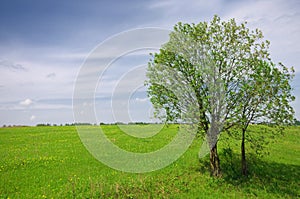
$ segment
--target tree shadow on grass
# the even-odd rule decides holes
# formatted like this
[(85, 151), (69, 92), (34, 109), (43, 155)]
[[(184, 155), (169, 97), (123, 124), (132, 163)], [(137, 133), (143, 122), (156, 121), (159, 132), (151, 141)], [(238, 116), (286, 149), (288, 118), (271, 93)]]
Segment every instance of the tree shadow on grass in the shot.
[[(266, 192), (271, 193), (283, 198), (289, 197), (294, 198), (300, 198), (300, 166), (298, 165), (285, 164), (276, 162), (266, 161), (251, 154), (247, 154), (248, 176), (242, 176), (241, 171), (241, 159), (240, 154), (232, 154), (229, 156), (224, 153), (220, 154), (222, 174), (223, 174), (222, 179), (226, 183), (230, 184), (239, 188), (244, 192), (249, 193), (256, 195), (255, 192), (257, 190), (262, 190)], [(209, 169), (209, 159), (205, 159), (201, 162), (202, 166), (200, 170)]]

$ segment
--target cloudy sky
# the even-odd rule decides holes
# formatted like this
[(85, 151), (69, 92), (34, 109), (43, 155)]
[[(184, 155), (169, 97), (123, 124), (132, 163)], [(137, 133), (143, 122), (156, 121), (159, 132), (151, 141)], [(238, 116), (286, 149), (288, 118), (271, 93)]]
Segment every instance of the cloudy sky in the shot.
[[(140, 1), (136, 0), (128, 1), (92, 1), (66, 0), (62, 1), (18, 0), (2, 0), (0, 4), (0, 95), (0, 125), (18, 124), (29, 125), (34, 125), (38, 123), (52, 123), (61, 124), (74, 122), (72, 100), (76, 78), (91, 52), (104, 41), (122, 32), (138, 28), (155, 27), (169, 30), (179, 21), (191, 23), (210, 20), (215, 13), (225, 20), (234, 18), (238, 21), (248, 21), (249, 28), (258, 28), (262, 30), (266, 39), (271, 40), (271, 56), (275, 62), (281, 61), (287, 66), (295, 66), (296, 74), (293, 84), (294, 94), (297, 98), (293, 105), (296, 112), (296, 117), (300, 120), (300, 66), (297, 59), (300, 52), (300, 0), (194, 0), (156, 0)], [(124, 119), (118, 109), (123, 106), (111, 102), (117, 91), (126, 89), (126, 83), (122, 84), (118, 83), (123, 79), (139, 82), (144, 78), (143, 67), (147, 62), (150, 49), (132, 53), (115, 60), (110, 66), (96, 87), (95, 92), (95, 114), (98, 122), (111, 122)], [(125, 112), (129, 114), (131, 121), (147, 121), (151, 112), (151, 107), (145, 93), (145, 89), (140, 83), (135, 86), (129, 84), (127, 88), (135, 88), (130, 93)], [(139, 78), (133, 75), (126, 75), (131, 71), (135, 71)], [(112, 111), (113, 105), (118, 112)], [(128, 45), (135, 41), (128, 40)]]

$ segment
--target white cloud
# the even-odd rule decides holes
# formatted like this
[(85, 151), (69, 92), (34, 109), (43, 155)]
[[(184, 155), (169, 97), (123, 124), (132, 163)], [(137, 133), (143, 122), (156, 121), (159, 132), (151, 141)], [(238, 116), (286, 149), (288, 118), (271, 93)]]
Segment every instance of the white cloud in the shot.
[(17, 101), (12, 101), (0, 102), (0, 112), (5, 110), (16, 111), (24, 111), (28, 110), (29, 105), (30, 107), (30, 111), (40, 111), (59, 110), (71, 110), (72, 108), (72, 100), (70, 99), (65, 100), (59, 99), (55, 98), (57, 99), (51, 99), (35, 100), (27, 99), (18, 103), (15, 102)]
[(134, 99), (138, 102), (146, 102), (150, 99), (146, 98), (136, 98)]
[(25, 99), (25, 100), (20, 102), (20, 105), (27, 106), (31, 105), (33, 102), (31, 99)]
[(64, 60), (77, 60), (82, 61), (89, 55), (88, 52), (59, 52), (60, 53), (54, 52), (56, 53), (52, 53), (48, 55), (48, 58), (53, 59), (66, 61)]
[(33, 115), (30, 117), (30, 121), (32, 121), (36, 119), (36, 117), (37, 116)]
[(297, 72), (300, 71), (300, 68), (298, 64), (298, 57), (300, 46), (300, 39), (298, 35), (300, 34), (300, 17), (299, 10), (300, 2), (296, 0), (290, 0), (289, 2), (282, 0), (277, 0), (271, 1), (266, 0), (262, 1), (255, 1), (251, 2), (247, 1), (240, 3), (238, 8), (234, 8), (227, 10), (226, 15), (223, 19), (235, 18), (238, 21), (248, 21), (248, 26), (252, 29), (257, 28), (262, 30), (266, 40), (267, 39), (271, 42), (270, 49), (271, 56), (272, 60), (276, 63), (280, 61), (284, 63), (288, 67), (294, 66)]

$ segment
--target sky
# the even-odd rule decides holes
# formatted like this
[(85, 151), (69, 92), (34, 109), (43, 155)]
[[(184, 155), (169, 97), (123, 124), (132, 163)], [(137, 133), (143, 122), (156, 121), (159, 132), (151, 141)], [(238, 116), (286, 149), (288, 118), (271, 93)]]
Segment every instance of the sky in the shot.
[[(281, 62), (289, 67), (293, 66), (296, 72), (292, 85), (294, 89), (293, 93), (296, 97), (296, 101), (291, 104), (295, 110), (295, 116), (300, 120), (300, 67), (297, 56), (300, 52), (300, 0), (188, 0), (184, 1), (180, 0), (116, 1), (93, 1), (65, 0), (59, 1), (41, 0), (1, 0), (0, 5), (0, 118), (0, 125), (35, 125), (39, 123), (64, 124), (74, 122), (73, 95), (77, 77), (92, 52), (104, 42), (117, 36), (124, 31), (154, 27), (169, 30), (179, 21), (187, 23), (198, 23), (202, 21), (209, 21), (216, 13), (223, 20), (234, 18), (239, 22), (248, 21), (248, 27), (253, 29), (258, 28), (262, 30), (266, 39), (271, 40), (270, 53), (274, 62)], [(97, 118), (96, 122), (134, 121), (154, 121), (151, 116), (153, 110), (146, 94), (146, 89), (140, 82), (145, 79), (145, 67), (149, 58), (149, 53), (156, 49), (144, 49), (139, 52), (132, 52), (113, 61), (98, 82), (94, 93), (95, 99), (93, 109)], [(118, 100), (113, 100), (118, 90), (128, 90), (126, 101), (127, 105), (119, 112), (123, 105), (118, 104)], [(123, 45), (129, 45), (139, 40), (138, 35), (135, 41), (129, 39), (124, 41)], [(136, 85), (127, 84), (129, 80), (140, 83)], [(124, 111), (129, 117), (121, 117)], [(161, 45), (168, 40), (161, 39)], [(114, 48), (109, 51), (113, 54)], [(156, 40), (154, 35), (152, 41)]]

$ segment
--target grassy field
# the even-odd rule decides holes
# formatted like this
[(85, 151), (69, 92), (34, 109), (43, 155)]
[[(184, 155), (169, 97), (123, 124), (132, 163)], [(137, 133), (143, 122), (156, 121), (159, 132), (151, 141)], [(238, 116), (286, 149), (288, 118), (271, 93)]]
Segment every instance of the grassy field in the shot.
[[(226, 135), (220, 138), (219, 145), (219, 151), (223, 176), (217, 179), (211, 178), (208, 169), (208, 157), (199, 161), (198, 156), (201, 140), (195, 140), (187, 152), (174, 163), (163, 169), (154, 172), (139, 174), (126, 173), (114, 170), (96, 160), (84, 147), (80, 140), (75, 127), (70, 126), (66, 127), (26, 127), (0, 128), (0, 198), (300, 198), (300, 147), (299, 143), (300, 133), (300, 127), (290, 127), (283, 136), (276, 138), (276, 142), (269, 144), (267, 148), (270, 154), (261, 158), (248, 154), (250, 175), (246, 178), (240, 177), (239, 172), (240, 161), (238, 140), (226, 140)], [(165, 128), (158, 134), (153, 137), (142, 139), (133, 138), (124, 134), (114, 125), (107, 125), (103, 127), (106, 131), (109, 138), (117, 145), (127, 150), (143, 152), (154, 150), (163, 146), (171, 140), (176, 132), (177, 126), (173, 125)], [(229, 142), (233, 150), (229, 157), (226, 149)], [(255, 153), (248, 146), (248, 152)], [(98, 128), (92, 126), (89, 128)]]

